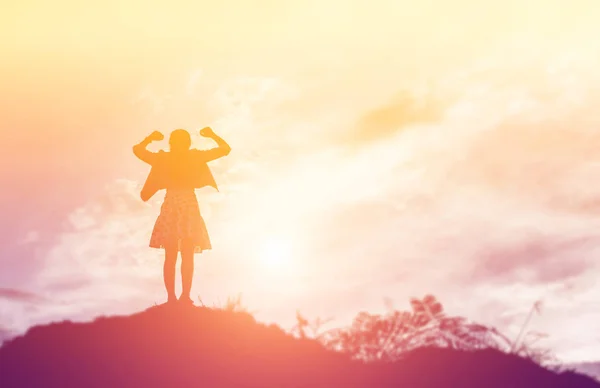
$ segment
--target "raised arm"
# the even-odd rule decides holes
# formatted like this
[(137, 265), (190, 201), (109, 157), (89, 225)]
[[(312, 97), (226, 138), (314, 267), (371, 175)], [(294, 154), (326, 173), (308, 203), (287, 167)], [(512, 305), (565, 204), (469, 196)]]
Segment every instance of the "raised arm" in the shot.
[(165, 138), (164, 137), (161, 132), (155, 131), (151, 135), (147, 136), (142, 142), (133, 146), (133, 153), (141, 160), (151, 165), (152, 165), (156, 162), (157, 153), (147, 150), (147, 146), (154, 141), (159, 141)]
[(213, 140), (217, 143), (217, 147), (207, 150), (200, 151), (202, 156), (203, 161), (207, 162), (226, 156), (231, 152), (231, 148), (227, 142), (219, 136), (209, 127), (205, 127), (199, 132), (203, 136), (209, 138)]

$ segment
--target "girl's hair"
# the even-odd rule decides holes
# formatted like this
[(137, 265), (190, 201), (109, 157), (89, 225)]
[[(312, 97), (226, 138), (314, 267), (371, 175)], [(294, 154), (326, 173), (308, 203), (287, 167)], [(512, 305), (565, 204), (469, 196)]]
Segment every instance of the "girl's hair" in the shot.
[(188, 150), (191, 146), (191, 137), (188, 131), (184, 129), (175, 129), (171, 134), (169, 140), (169, 145), (172, 150)]

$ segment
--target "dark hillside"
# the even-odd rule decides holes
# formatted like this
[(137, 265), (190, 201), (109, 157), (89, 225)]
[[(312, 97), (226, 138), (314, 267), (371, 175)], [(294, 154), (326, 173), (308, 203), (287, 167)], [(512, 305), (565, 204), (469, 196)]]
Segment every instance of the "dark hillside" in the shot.
[(63, 322), (32, 328), (23, 336), (6, 342), (0, 350), (0, 388), (25, 387), (198, 387), (401, 387), (499, 387), (600, 387), (590, 378), (571, 373), (557, 374), (524, 359), (491, 350), (470, 353), (445, 349), (417, 349), (398, 362), (366, 364), (349, 360), (346, 356), (324, 349), (317, 341), (295, 338), (276, 327), (257, 323), (252, 316), (244, 313), (196, 307), (175, 307), (159, 306), (131, 316), (115, 317), (101, 317), (90, 323)]

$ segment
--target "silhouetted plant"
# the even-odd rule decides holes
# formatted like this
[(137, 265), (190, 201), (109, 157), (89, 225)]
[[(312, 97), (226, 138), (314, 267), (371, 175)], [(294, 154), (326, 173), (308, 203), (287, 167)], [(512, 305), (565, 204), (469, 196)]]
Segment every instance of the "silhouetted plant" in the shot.
[(545, 333), (529, 332), (523, 337), (523, 341), (515, 347), (512, 353), (531, 360), (541, 365), (547, 366), (556, 371), (562, 370), (559, 361), (550, 349), (537, 346), (537, 342), (549, 336)]
[(227, 301), (224, 306), (223, 309), (227, 311), (234, 312), (249, 312), (246, 307), (242, 305), (241, 298), (241, 294), (239, 294), (235, 297), (228, 297)]
[(322, 327), (326, 324), (333, 320), (330, 318), (323, 320), (319, 318), (315, 319), (312, 323), (308, 321), (305, 317), (301, 315), (297, 310), (296, 317), (297, 324), (292, 328), (291, 333), (301, 338), (305, 338), (310, 337), (324, 342), (325, 338), (324, 337), (329, 332), (321, 332)]
[[(241, 293), (234, 297), (229, 296), (224, 304), (222, 304), (219, 299), (218, 303), (213, 303), (213, 308), (224, 310), (230, 312), (240, 312), (247, 313), (253, 315), (257, 312), (253, 311), (249, 311), (246, 306), (243, 305), (242, 300), (242, 295)], [(201, 306), (205, 306), (199, 296), (198, 298)]]
[(307, 337), (306, 332), (307, 329), (310, 325), (309, 321), (301, 315), (299, 311), (297, 311), (296, 314), (296, 319), (297, 323), (291, 330), (292, 334), (294, 334), (301, 338), (305, 338)]
[(510, 346), (510, 341), (494, 329), (481, 325), (469, 322), (465, 318), (447, 316), (440, 302), (432, 295), (428, 295), (421, 300), (415, 298), (411, 299), (412, 311), (391, 311), (383, 315), (374, 315), (364, 312), (360, 313), (354, 320), (351, 327), (330, 332), (324, 338), (328, 347), (348, 353), (353, 357), (369, 361), (376, 360), (394, 360), (400, 357), (403, 353), (421, 347), (449, 347), (457, 349), (468, 350), (487, 348), (502, 348), (506, 351)]
[(422, 299), (412, 298), (411, 303), (412, 311), (404, 311), (390, 310), (387, 314), (380, 315), (361, 312), (354, 320), (351, 327), (319, 332), (323, 322), (318, 320), (312, 324), (297, 312), (297, 325), (293, 328), (294, 333), (302, 337), (310, 336), (322, 342), (326, 347), (349, 354), (353, 358), (369, 361), (382, 360), (396, 360), (409, 351), (422, 347), (446, 347), (463, 350), (474, 350), (492, 348), (508, 353), (512, 352), (542, 364), (552, 363), (554, 359), (548, 351), (533, 347), (534, 343), (542, 337), (541, 335), (528, 334), (520, 345), (515, 348), (514, 343), (495, 328), (471, 322), (462, 317), (448, 316), (444, 311), (442, 304), (433, 295), (427, 295)]
[(533, 305), (517, 337), (511, 346), (510, 352), (519, 356), (530, 359), (537, 363), (553, 367), (557, 372), (560, 368), (558, 361), (549, 349), (541, 348), (537, 346), (537, 342), (548, 336), (544, 333), (534, 332), (527, 332), (525, 331), (535, 312), (541, 315), (542, 303), (539, 299)]

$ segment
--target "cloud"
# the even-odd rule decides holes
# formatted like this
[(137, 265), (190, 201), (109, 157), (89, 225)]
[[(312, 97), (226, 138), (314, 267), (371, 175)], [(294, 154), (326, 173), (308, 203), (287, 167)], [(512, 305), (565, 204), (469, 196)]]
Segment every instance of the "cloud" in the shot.
[[(42, 267), (35, 275), (34, 283), (56, 301), (60, 303), (71, 303), (75, 306), (91, 304), (107, 304), (112, 300), (131, 297), (144, 293), (149, 278), (153, 278), (144, 267), (146, 262), (158, 259), (151, 252), (144, 257), (140, 253), (147, 245), (153, 218), (156, 207), (142, 202), (139, 198), (140, 183), (120, 179), (107, 186), (104, 192), (85, 205), (74, 210), (69, 217), (59, 241), (45, 253)], [(91, 303), (90, 297), (96, 301)], [(156, 197), (151, 204), (156, 202)]]
[[(379, 295), (396, 295), (401, 299), (433, 291), (457, 314), (497, 326), (511, 334), (518, 332), (530, 306), (538, 299), (547, 301), (547, 309), (535, 320), (534, 327), (551, 334), (547, 344), (561, 354), (580, 357), (586, 352), (570, 351), (572, 341), (582, 344), (593, 340), (589, 330), (596, 318), (595, 313), (585, 309), (587, 296), (599, 290), (591, 280), (600, 270), (593, 259), (600, 245), (593, 233), (599, 226), (594, 212), (600, 194), (592, 183), (597, 175), (597, 132), (592, 130), (587, 106), (595, 102), (594, 86), (576, 82), (560, 84), (573, 69), (563, 69), (564, 73), (541, 78), (547, 86), (531, 85), (519, 78), (519, 86), (509, 82), (488, 87), (485, 79), (463, 80), (466, 91), (473, 81), (475, 93), (465, 93), (451, 105), (440, 120), (422, 125), (418, 123), (390, 125), (384, 141), (375, 141), (353, 156), (356, 164), (348, 163), (354, 180), (376, 188), (378, 194), (366, 200), (344, 186), (340, 191), (333, 191), (340, 201), (324, 201), (326, 211), (313, 226), (323, 242), (317, 247), (327, 250), (310, 261), (319, 262), (320, 282), (342, 283), (349, 287), (345, 295), (354, 295), (352, 290), (376, 290)], [(331, 176), (330, 188), (345, 175), (329, 167), (338, 165), (322, 165), (322, 174)], [(354, 307), (381, 304), (375, 295), (354, 299)], [(577, 340), (560, 325), (588, 327)], [(369, 171), (371, 178), (380, 173), (379, 179), (363, 180), (362, 171)]]
[(364, 142), (387, 137), (395, 132), (413, 124), (434, 122), (442, 118), (443, 111), (442, 102), (435, 100), (435, 97), (430, 94), (423, 96), (419, 96), (410, 91), (404, 91), (399, 93), (386, 105), (374, 109), (366, 113), (360, 118), (356, 129), (353, 133), (348, 135), (350, 141), (356, 142), (360, 144)]
[(522, 241), (516, 241), (512, 244), (504, 243), (495, 247), (486, 247), (478, 257), (478, 261), (470, 276), (483, 281), (490, 282), (501, 280), (508, 283), (520, 279), (535, 283), (550, 284), (556, 282), (562, 282), (579, 276), (590, 270), (596, 269), (589, 257), (595, 250), (599, 249), (600, 244), (594, 236), (584, 237), (576, 235), (567, 239), (563, 235), (539, 236), (528, 234), (524, 235)]
[(29, 292), (21, 290), (9, 288), (0, 288), (0, 298), (16, 302), (35, 303), (41, 302), (45, 299), (34, 293)]

